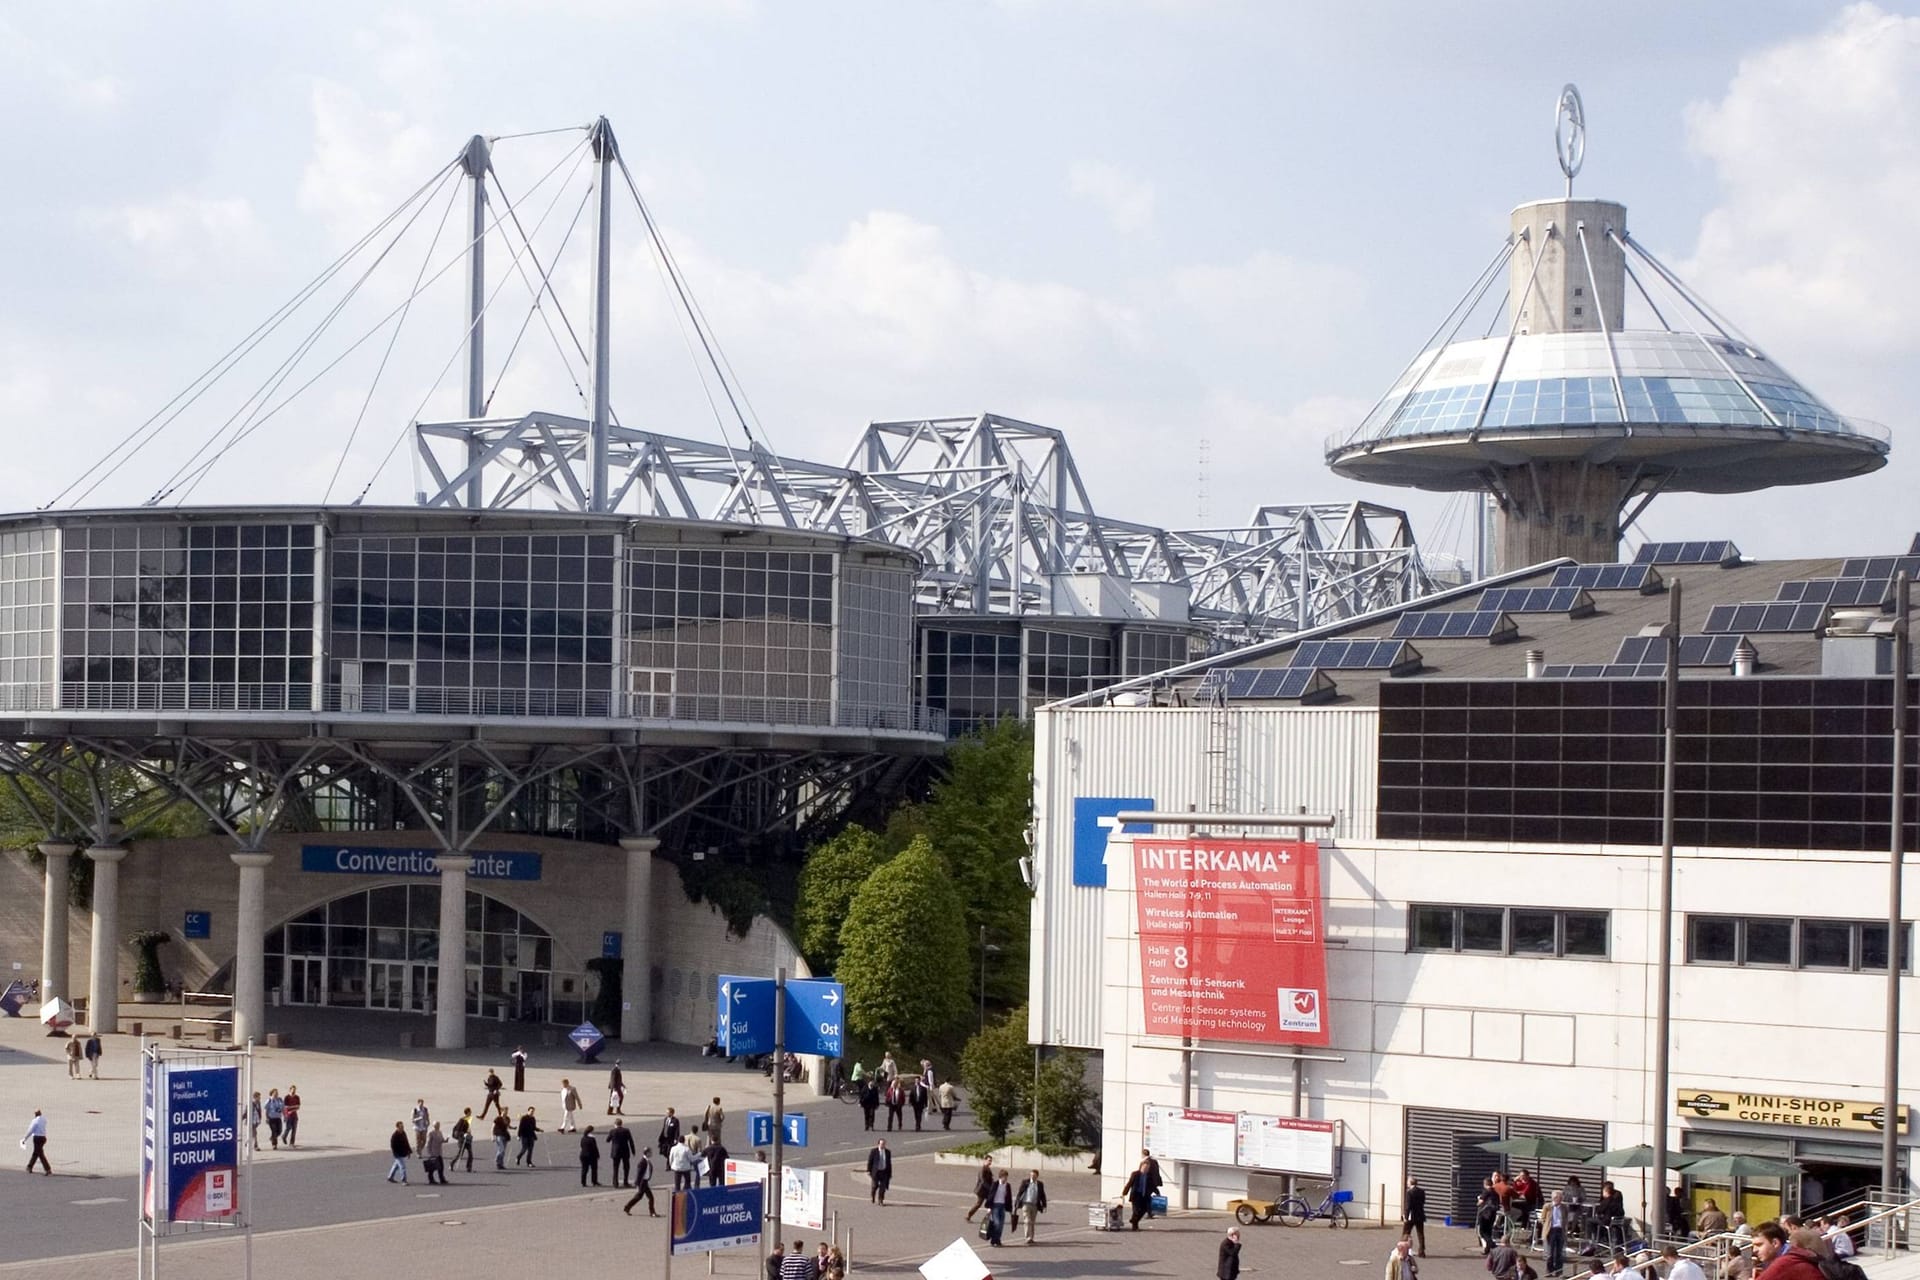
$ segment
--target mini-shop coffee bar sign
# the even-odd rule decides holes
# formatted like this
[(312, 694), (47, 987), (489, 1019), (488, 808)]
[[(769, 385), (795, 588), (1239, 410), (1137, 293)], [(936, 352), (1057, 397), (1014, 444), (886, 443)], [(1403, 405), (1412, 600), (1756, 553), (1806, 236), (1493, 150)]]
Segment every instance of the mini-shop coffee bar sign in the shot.
[[(1684, 1117), (1822, 1129), (1882, 1132), (1886, 1111), (1880, 1102), (1790, 1094), (1683, 1089), (1678, 1090), (1675, 1113)], [(1902, 1104), (1898, 1116), (1899, 1132), (1908, 1133), (1911, 1125), (1910, 1108)]]

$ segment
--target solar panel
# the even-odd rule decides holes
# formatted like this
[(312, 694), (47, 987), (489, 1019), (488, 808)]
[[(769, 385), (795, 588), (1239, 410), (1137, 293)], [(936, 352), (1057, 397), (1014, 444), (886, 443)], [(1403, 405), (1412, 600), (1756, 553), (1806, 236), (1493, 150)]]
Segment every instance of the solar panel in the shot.
[(1845, 578), (1877, 578), (1890, 579), (1900, 572), (1905, 571), (1911, 576), (1920, 576), (1920, 554), (1895, 557), (1850, 558), (1844, 561), (1839, 576)]
[(1483, 593), (1478, 605), (1479, 609), (1514, 613), (1586, 614), (1593, 612), (1593, 601), (1584, 589), (1573, 587), (1546, 587), (1542, 588), (1512, 588), (1492, 589)]
[(1644, 544), (1635, 556), (1634, 564), (1667, 565), (1719, 564), (1730, 565), (1739, 562), (1740, 553), (1732, 541), (1722, 540), (1711, 541), (1657, 542)]
[(1551, 664), (1543, 666), (1541, 678), (1559, 679), (1636, 678), (1661, 675), (1662, 671), (1658, 668), (1648, 669), (1630, 665), (1612, 664)]
[(1659, 575), (1650, 564), (1583, 564), (1557, 569), (1548, 585), (1553, 588), (1580, 587), (1590, 591), (1611, 590), (1632, 590), (1649, 593), (1663, 589), (1664, 584)]
[(1388, 670), (1418, 659), (1418, 654), (1410, 650), (1402, 639), (1381, 639), (1329, 640), (1303, 642), (1293, 652), (1290, 665), (1297, 667), (1307, 666), (1329, 670)]
[(1299, 698), (1311, 693), (1330, 692), (1334, 687), (1332, 682), (1316, 669), (1309, 667), (1262, 667), (1211, 671), (1202, 683), (1202, 688), (1218, 687), (1227, 700), (1269, 700)]
[(1855, 607), (1865, 605), (1885, 607), (1890, 603), (1892, 581), (1882, 578), (1825, 578), (1804, 580), (1791, 580), (1781, 584), (1776, 594), (1777, 600), (1805, 603), (1824, 603), (1839, 607)]
[[(1682, 667), (1708, 667), (1731, 666), (1735, 649), (1747, 638), (1740, 634), (1685, 635), (1680, 638), (1678, 665)], [(1611, 665), (1638, 668), (1643, 675), (1648, 669), (1656, 673), (1664, 669), (1666, 657), (1666, 641), (1661, 637), (1631, 636), (1623, 639)]]
[(1494, 641), (1517, 638), (1518, 628), (1507, 615), (1497, 610), (1463, 610), (1459, 611), (1429, 610), (1400, 615), (1396, 622), (1392, 637), (1410, 639), (1489, 639)]
[(1815, 632), (1824, 627), (1830, 614), (1830, 605), (1822, 602), (1776, 602), (1718, 605), (1711, 609), (1703, 631), (1710, 634), (1737, 632), (1786, 633)]

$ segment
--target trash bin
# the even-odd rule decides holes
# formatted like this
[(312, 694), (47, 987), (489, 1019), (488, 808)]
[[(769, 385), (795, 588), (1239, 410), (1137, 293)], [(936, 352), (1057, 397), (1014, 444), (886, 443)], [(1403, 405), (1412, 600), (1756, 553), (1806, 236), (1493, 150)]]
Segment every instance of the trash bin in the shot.
[(275, 986), (271, 992), (271, 1002), (272, 1006), (277, 1008), (283, 1006), (284, 996), (284, 987)]

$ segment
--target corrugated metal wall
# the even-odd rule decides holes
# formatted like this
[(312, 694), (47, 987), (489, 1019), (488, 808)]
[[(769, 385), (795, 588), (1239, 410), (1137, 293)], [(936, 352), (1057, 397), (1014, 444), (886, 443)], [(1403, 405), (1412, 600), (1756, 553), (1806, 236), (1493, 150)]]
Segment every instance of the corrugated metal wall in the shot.
[(1341, 821), (1324, 839), (1367, 839), (1375, 832), (1377, 717), (1376, 709), (1229, 708), (1221, 710), (1177, 708), (1075, 708), (1037, 712), (1034, 780), (1036, 894), (1033, 915), (1030, 1034), (1037, 1043), (1099, 1048), (1101, 996), (1101, 889), (1073, 884), (1073, 810), (1076, 797), (1152, 797), (1159, 809), (1334, 813)]

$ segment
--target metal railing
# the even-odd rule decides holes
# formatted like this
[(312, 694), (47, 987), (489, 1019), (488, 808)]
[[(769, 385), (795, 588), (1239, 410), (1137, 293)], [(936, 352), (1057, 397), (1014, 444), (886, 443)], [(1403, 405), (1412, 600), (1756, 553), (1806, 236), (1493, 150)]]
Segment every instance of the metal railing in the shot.
[[(1868, 1193), (1827, 1202), (1818, 1216), (1827, 1217), (1848, 1216), (1847, 1232), (1858, 1240), (1857, 1251), (1890, 1254), (1911, 1248), (1916, 1214), (1920, 1214), (1920, 1197), (1893, 1204)], [(1684, 1242), (1674, 1242), (1682, 1255), (1701, 1263), (1710, 1276), (1717, 1276), (1733, 1253), (1752, 1247), (1752, 1235), (1729, 1231)]]

